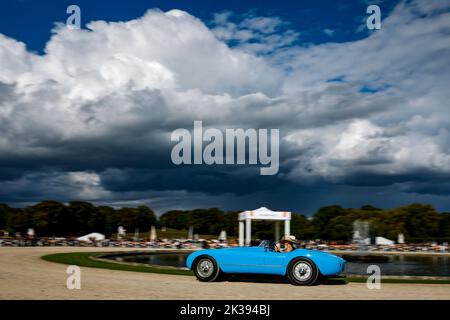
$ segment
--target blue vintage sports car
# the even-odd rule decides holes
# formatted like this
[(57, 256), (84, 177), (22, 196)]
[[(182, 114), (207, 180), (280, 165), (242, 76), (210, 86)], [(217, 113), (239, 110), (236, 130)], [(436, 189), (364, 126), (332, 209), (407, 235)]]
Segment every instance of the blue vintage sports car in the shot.
[(287, 276), (292, 284), (297, 285), (312, 285), (317, 282), (320, 276), (328, 277), (340, 274), (344, 270), (345, 260), (337, 256), (320, 251), (304, 249), (297, 249), (286, 253), (274, 251), (274, 245), (265, 239), (258, 247), (242, 247), (219, 249), (207, 249), (194, 252), (189, 255), (186, 262), (187, 267), (192, 270), (198, 279), (205, 282), (214, 281), (218, 278), (221, 273), (228, 274), (236, 274), (240, 273), (253, 274), (267, 274)]

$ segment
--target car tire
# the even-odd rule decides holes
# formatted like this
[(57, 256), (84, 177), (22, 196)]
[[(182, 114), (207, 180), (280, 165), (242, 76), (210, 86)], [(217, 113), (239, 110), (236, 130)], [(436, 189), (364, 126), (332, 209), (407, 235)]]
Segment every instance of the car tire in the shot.
[(192, 269), (195, 275), (199, 281), (206, 282), (212, 282), (218, 279), (220, 271), (216, 261), (212, 257), (204, 255), (205, 256), (200, 256), (195, 259)]
[(309, 286), (314, 285), (317, 281), (320, 274), (318, 269), (314, 262), (309, 259), (305, 258), (296, 258), (289, 263), (287, 271), (288, 278), (293, 285), (298, 285)]

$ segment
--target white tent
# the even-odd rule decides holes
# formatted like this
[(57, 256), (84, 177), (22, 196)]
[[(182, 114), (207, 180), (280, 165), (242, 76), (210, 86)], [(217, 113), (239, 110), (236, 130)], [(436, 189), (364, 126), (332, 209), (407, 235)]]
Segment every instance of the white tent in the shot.
[(376, 245), (393, 245), (394, 243), (394, 241), (388, 239), (383, 237), (376, 237), (375, 242)]
[(279, 221), (284, 221), (284, 235), (290, 235), (290, 228), (291, 212), (285, 211), (273, 211), (265, 207), (260, 208), (255, 210), (249, 210), (239, 213), (239, 245), (242, 246), (244, 245), (244, 232), (245, 234), (245, 245), (249, 247), (251, 240), (251, 220), (271, 220), (276, 222), (275, 235), (276, 240), (280, 239), (279, 232)]
[(92, 233), (85, 235), (78, 238), (76, 239), (80, 241), (92, 242), (92, 240), (99, 241), (106, 239), (104, 238), (106, 237), (102, 234), (98, 233)]

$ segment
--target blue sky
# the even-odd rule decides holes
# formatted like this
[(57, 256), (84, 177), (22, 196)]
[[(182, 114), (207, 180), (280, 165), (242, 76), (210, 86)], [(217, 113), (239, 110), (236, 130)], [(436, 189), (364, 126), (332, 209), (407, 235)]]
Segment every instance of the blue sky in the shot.
[[(366, 36), (370, 31), (366, 29), (356, 31), (366, 16), (367, 1), (343, 1), (339, 2), (326, 0), (309, 1), (275, 1), (203, 0), (156, 1), (150, 0), (114, 1), (59, 1), (5, 0), (0, 5), (0, 29), (4, 34), (26, 43), (29, 50), (41, 52), (49, 39), (55, 22), (65, 22), (67, 18), (66, 9), (71, 4), (78, 4), (82, 11), (82, 24), (97, 20), (116, 21), (125, 21), (142, 16), (148, 9), (157, 8), (166, 11), (175, 8), (184, 10), (201, 19), (208, 24), (213, 18), (213, 14), (227, 11), (231, 11), (237, 15), (246, 15), (250, 13), (256, 16), (276, 16), (289, 23), (291, 28), (301, 33), (299, 42), (305, 44), (314, 43), (314, 44), (332, 41), (340, 42), (360, 39)], [(378, 4), (384, 14), (388, 14), (398, 1), (373, 1), (372, 3)], [(332, 30), (332, 34), (324, 33), (324, 30)]]
[[(322, 205), (340, 204), (349, 208), (368, 204), (388, 208), (415, 202), (431, 203), (440, 211), (450, 211), (450, 112), (448, 108), (450, 73), (450, 1), (427, 0), (387, 1), (144, 1), (26, 1), (0, 2), (0, 202), (23, 206), (45, 199), (89, 201), (116, 206), (148, 205), (160, 213), (170, 209), (216, 207), (232, 210), (266, 207), (312, 214)], [(191, 129), (197, 119), (209, 128), (275, 128), (280, 130), (280, 170), (276, 176), (260, 176), (259, 165), (175, 165), (171, 160), (171, 132), (179, 128)], [(74, 31), (64, 26), (68, 4), (79, 4), (83, 29)], [(366, 30), (366, 9), (371, 3), (381, 6), (382, 26), (380, 30)]]

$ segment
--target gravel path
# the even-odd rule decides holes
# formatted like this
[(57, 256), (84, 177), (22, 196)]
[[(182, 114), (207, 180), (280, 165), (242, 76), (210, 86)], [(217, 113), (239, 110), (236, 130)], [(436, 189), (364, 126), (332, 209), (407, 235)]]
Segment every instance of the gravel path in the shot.
[(200, 283), (192, 276), (183, 276), (119, 271), (81, 267), (81, 290), (67, 290), (66, 285), (67, 274), (65, 265), (43, 261), (40, 257), (46, 254), (63, 252), (98, 251), (130, 251), (134, 249), (116, 248), (84, 248), (62, 247), (25, 248), (2, 247), (0, 251), (0, 299), (259, 299), (369, 299), (450, 299), (450, 285), (440, 284), (382, 284), (381, 290), (368, 290), (365, 283), (353, 283), (338, 285), (323, 284), (311, 287), (298, 287), (283, 283), (237, 282)]

